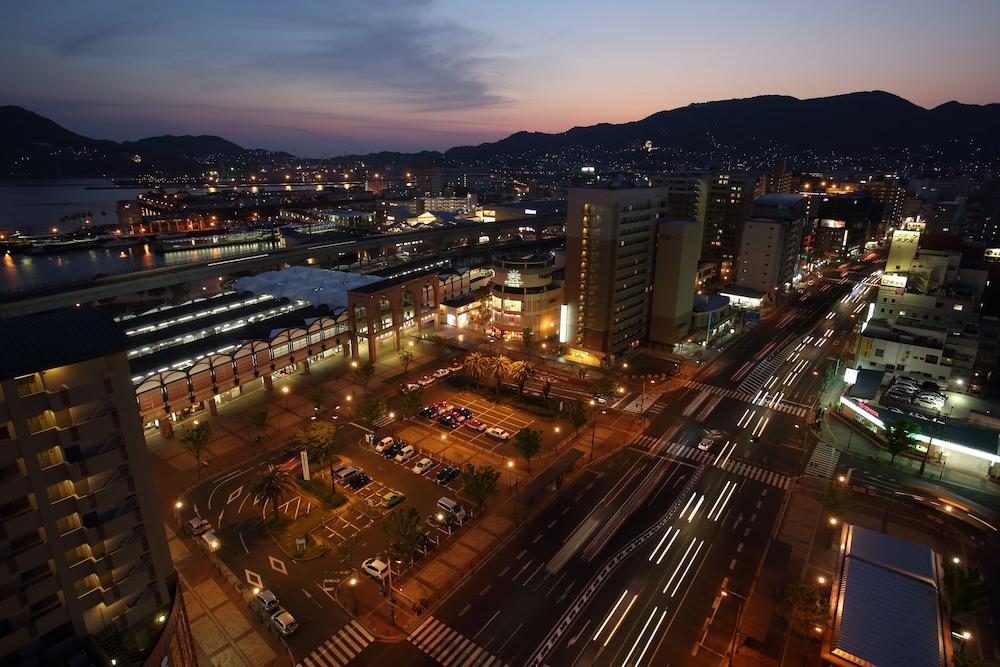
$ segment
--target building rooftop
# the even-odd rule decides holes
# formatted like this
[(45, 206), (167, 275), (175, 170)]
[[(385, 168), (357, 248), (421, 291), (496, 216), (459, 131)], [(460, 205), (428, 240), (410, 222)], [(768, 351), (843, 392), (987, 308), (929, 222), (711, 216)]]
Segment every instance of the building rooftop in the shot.
[(715, 311), (726, 307), (730, 302), (730, 298), (719, 294), (709, 294), (696, 294), (694, 297), (692, 310), (697, 313)]
[(348, 306), (347, 293), (385, 280), (381, 277), (356, 273), (301, 266), (293, 266), (288, 268), (237, 279), (236, 290), (240, 292), (249, 292), (256, 295), (268, 294), (276, 298), (286, 299), (290, 302), (304, 301), (314, 306), (326, 306), (331, 313), (337, 314)]
[(76, 308), (49, 312), (18, 318), (0, 320), (0, 377), (4, 379), (100, 357), (124, 350), (128, 344), (126, 336), (112, 318), (95, 308)]
[(929, 548), (853, 525), (845, 527), (845, 546), (833, 590), (833, 627), (829, 639), (829, 652), (851, 664), (885, 667), (942, 667), (945, 663), (945, 642), (939, 600), (934, 554)]

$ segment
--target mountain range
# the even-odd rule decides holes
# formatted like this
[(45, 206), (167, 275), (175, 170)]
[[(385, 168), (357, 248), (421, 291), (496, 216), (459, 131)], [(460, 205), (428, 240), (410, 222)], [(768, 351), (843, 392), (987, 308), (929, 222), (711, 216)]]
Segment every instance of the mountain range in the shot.
[[(801, 168), (829, 166), (831, 160), (900, 166), (956, 163), (986, 165), (1000, 163), (1000, 104), (973, 105), (949, 102), (928, 110), (883, 90), (809, 99), (775, 95), (700, 103), (656, 113), (634, 122), (576, 127), (561, 133), (518, 132), (496, 142), (451, 148), (443, 153), (428, 151), (417, 153), (388, 152), (337, 158), (338, 163), (364, 158), (371, 165), (437, 163), (453, 165), (525, 164), (564, 156), (571, 161), (599, 154), (612, 157), (625, 153), (642, 156), (644, 146), (656, 147), (642, 160), (665, 165), (697, 157), (730, 168), (763, 166), (782, 156)], [(292, 157), (287, 154), (245, 149), (218, 136), (162, 136), (121, 143), (84, 137), (19, 106), (0, 107), (0, 175), (48, 176), (135, 175), (141, 173), (198, 173), (225, 160), (265, 161)]]
[(292, 157), (288, 154), (246, 149), (230, 141), (213, 135), (181, 136), (165, 135), (124, 142), (92, 139), (66, 129), (49, 119), (18, 106), (0, 106), (0, 176), (57, 177), (101, 176), (131, 176), (150, 173), (167, 174), (196, 174), (221, 161), (252, 157)]

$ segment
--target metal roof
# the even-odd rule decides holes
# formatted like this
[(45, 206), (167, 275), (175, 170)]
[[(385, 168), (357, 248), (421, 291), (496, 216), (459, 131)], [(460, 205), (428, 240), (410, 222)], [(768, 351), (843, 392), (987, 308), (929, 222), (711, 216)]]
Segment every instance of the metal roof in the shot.
[(944, 635), (935, 572), (933, 551), (925, 547), (852, 525), (847, 527), (847, 544), (832, 602), (834, 611), (833, 628), (829, 647), (830, 653), (854, 664), (884, 667), (942, 667), (945, 663)]
[(9, 379), (19, 375), (45, 370), (100, 357), (124, 350), (127, 345), (127, 338), (111, 317), (94, 308), (73, 308), (0, 321), (0, 379)]

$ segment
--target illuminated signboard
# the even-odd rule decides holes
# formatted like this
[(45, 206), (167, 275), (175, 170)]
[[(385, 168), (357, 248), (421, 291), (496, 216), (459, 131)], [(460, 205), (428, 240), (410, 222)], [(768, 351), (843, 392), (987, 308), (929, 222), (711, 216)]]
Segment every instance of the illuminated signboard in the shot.
[(907, 281), (907, 275), (885, 273), (881, 276), (881, 285), (884, 287), (901, 288), (905, 288)]
[(523, 286), (523, 282), (521, 272), (515, 268), (508, 271), (505, 284), (510, 287), (519, 288)]

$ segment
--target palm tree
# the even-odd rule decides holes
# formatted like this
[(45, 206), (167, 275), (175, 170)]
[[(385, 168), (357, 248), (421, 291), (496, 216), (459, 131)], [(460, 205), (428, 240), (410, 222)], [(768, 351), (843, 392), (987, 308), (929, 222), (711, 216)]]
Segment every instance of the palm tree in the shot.
[(210, 425), (206, 422), (200, 422), (191, 427), (186, 428), (184, 433), (180, 439), (182, 445), (196, 460), (197, 472), (197, 476), (200, 481), (202, 471), (202, 453), (207, 446), (210, 438)]
[(478, 387), (480, 379), (484, 372), (487, 360), (486, 356), (479, 352), (472, 352), (466, 356), (463, 363), (463, 367), (465, 374), (475, 380)]
[(255, 501), (271, 502), (273, 509), (272, 519), (278, 516), (278, 509), (283, 498), (294, 491), (294, 482), (290, 473), (275, 465), (268, 465), (262, 473), (257, 483), (251, 490), (251, 494)]
[(499, 400), (503, 382), (510, 375), (512, 364), (510, 358), (504, 355), (499, 355), (495, 357), (488, 357), (486, 361), (486, 369), (493, 378), (496, 383), (496, 394), (497, 400)]
[(519, 395), (523, 395), (524, 386), (528, 379), (534, 375), (534, 369), (532, 365), (529, 361), (516, 361), (511, 364), (509, 373), (509, 377), (518, 385)]

